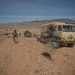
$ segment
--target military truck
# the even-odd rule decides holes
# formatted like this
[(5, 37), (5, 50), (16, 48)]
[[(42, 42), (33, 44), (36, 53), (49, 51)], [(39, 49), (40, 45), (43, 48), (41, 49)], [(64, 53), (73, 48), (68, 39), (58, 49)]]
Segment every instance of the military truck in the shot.
[(42, 39), (43, 44), (45, 41), (46, 43), (50, 41), (51, 42), (55, 42), (61, 46), (66, 46), (73, 47), (75, 42), (75, 25), (73, 24), (68, 24), (61, 22), (50, 22), (52, 23), (48, 23), (41, 26), (41, 34), (40, 38), (37, 39), (41, 39), (39, 41), (41, 41), (42, 38), (43, 40)]

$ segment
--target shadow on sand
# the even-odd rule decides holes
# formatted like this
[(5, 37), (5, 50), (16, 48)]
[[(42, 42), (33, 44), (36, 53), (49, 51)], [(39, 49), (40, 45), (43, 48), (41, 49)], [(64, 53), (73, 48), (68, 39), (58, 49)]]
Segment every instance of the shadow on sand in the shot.
[(53, 60), (51, 56), (52, 55), (46, 52), (44, 52), (41, 54), (49, 60)]
[(15, 43), (16, 44), (20, 42), (18, 41), (17, 41), (13, 43)]

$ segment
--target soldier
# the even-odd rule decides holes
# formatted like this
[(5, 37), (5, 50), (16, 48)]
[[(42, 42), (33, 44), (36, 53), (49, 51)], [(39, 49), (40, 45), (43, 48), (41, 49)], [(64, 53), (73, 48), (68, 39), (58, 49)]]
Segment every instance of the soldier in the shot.
[(17, 43), (16, 38), (18, 39), (18, 35), (16, 30), (14, 30), (12, 34), (13, 34), (13, 37), (14, 43)]

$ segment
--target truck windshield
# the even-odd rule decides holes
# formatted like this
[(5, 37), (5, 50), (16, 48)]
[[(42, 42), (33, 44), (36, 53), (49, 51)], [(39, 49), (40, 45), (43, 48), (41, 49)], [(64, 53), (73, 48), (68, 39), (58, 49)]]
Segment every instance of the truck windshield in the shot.
[(66, 32), (75, 32), (75, 26), (69, 25), (63, 25), (63, 31)]

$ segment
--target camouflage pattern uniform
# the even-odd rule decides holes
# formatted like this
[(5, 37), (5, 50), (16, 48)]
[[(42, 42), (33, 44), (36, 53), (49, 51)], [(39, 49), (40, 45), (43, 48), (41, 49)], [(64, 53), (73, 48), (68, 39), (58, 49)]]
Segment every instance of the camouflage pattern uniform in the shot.
[(15, 44), (17, 42), (16, 39), (17, 38), (18, 40), (18, 35), (16, 30), (14, 30), (12, 34), (13, 34), (13, 39)]

